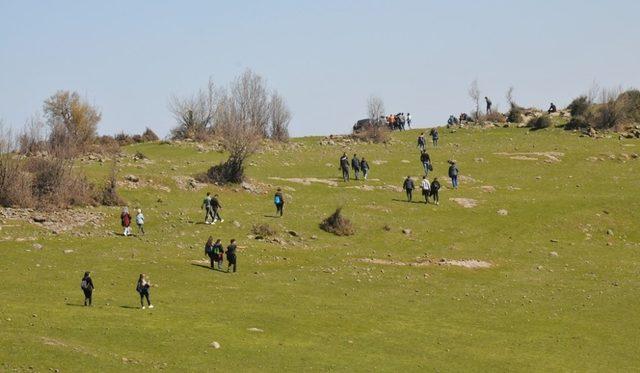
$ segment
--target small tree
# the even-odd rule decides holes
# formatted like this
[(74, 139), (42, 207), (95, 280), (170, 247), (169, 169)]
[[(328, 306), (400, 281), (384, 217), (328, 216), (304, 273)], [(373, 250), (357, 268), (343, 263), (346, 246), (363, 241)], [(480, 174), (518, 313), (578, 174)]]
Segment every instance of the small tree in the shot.
[(283, 142), (288, 141), (289, 137), (288, 127), (291, 120), (291, 114), (282, 96), (281, 96), (274, 90), (271, 95), (269, 107), (270, 109), (270, 139)]
[(68, 156), (72, 155), (77, 151), (84, 151), (87, 147), (93, 143), (97, 133), (97, 125), (101, 119), (101, 114), (98, 109), (85, 101), (75, 92), (63, 91), (59, 91), (44, 101), (44, 112), (47, 122), (51, 129), (49, 139), (52, 150), (58, 154)]
[(474, 115), (476, 121), (479, 121), (481, 116), (480, 109), (480, 102), (481, 94), (478, 83), (477, 79), (474, 79), (469, 87), (468, 94), (472, 101), (474, 105), (475, 110)]
[(385, 113), (385, 108), (383, 100), (379, 96), (371, 95), (367, 101), (367, 109), (368, 117), (370, 120), (371, 124), (378, 124)]
[(219, 99), (219, 93), (215, 86), (214, 82), (210, 78), (206, 90), (199, 90), (194, 96), (181, 98), (174, 96), (170, 99), (169, 108), (178, 124), (171, 132), (173, 139), (182, 139), (205, 140), (214, 131), (214, 119)]
[(44, 133), (44, 124), (38, 115), (34, 115), (28, 119), (18, 137), (19, 152), (24, 155), (29, 155), (34, 154), (40, 151), (46, 150), (47, 146)]
[(236, 111), (235, 115), (243, 122), (247, 124), (251, 127), (263, 138), (267, 138), (269, 134), (270, 107), (266, 84), (264, 78), (248, 69), (232, 82), (230, 90), (230, 98), (233, 102), (234, 110)]

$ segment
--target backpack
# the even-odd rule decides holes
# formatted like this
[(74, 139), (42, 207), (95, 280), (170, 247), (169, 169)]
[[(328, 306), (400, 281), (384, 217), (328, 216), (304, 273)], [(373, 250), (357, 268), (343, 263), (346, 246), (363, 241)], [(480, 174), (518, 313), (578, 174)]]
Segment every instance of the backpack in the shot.
[(88, 290), (89, 288), (89, 284), (87, 280), (85, 279), (83, 279), (81, 283), (81, 289), (84, 290)]
[(275, 195), (274, 200), (275, 204), (280, 204), (282, 201), (281, 197), (279, 195)]

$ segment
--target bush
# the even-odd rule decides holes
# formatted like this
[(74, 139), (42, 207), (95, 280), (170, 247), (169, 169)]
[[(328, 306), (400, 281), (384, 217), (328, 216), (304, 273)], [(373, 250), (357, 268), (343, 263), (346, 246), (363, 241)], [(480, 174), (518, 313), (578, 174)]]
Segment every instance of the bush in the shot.
[(143, 133), (142, 134), (142, 140), (145, 142), (152, 142), (157, 141), (160, 139), (159, 138), (155, 132), (148, 127), (147, 127)]
[(96, 195), (93, 187), (84, 176), (78, 175), (74, 172), (72, 161), (54, 157), (48, 158), (36, 158), (28, 159), (25, 166), (27, 171), (32, 174), (31, 191), (33, 198), (37, 201), (36, 208), (43, 209), (49, 207), (54, 207), (83, 206), (96, 204)]
[(355, 234), (355, 229), (352, 224), (348, 219), (343, 216), (341, 212), (342, 208), (337, 208), (335, 212), (330, 216), (324, 220), (320, 223), (320, 228), (325, 231), (340, 236), (349, 236)]
[(124, 200), (117, 194), (117, 181), (115, 167), (115, 163), (112, 168), (110, 176), (108, 182), (102, 190), (101, 194), (99, 197), (101, 204), (105, 206), (121, 206), (125, 204)]
[(589, 97), (583, 95), (573, 100), (567, 107), (572, 117), (582, 116), (586, 114), (588, 110), (591, 105), (591, 101), (587, 98)]
[(125, 146), (133, 144), (134, 142), (131, 136), (123, 132), (122, 132), (115, 135), (114, 138), (118, 143), (121, 146)]
[(25, 173), (21, 170), (21, 165), (19, 160), (14, 158), (12, 154), (8, 153), (0, 154), (0, 206), (10, 207), (15, 206), (28, 207), (32, 207), (34, 200), (31, 194), (31, 181), (29, 175)]
[(357, 140), (375, 143), (386, 143), (390, 141), (390, 130), (386, 126), (376, 125), (367, 125), (366, 127), (352, 134), (352, 137)]
[(481, 121), (485, 121), (497, 123), (504, 123), (508, 120), (507, 119), (504, 114), (501, 113), (497, 111), (493, 111), (489, 113), (482, 116)]
[(62, 91), (58, 91), (44, 102), (44, 113), (48, 123), (51, 128), (49, 139), (52, 150), (56, 153), (68, 156), (72, 156), (85, 151), (89, 145), (93, 144), (97, 131), (97, 125), (101, 119), (101, 114), (98, 109), (82, 99), (77, 92)]
[(529, 124), (527, 125), (535, 130), (546, 128), (547, 128), (552, 126), (552, 122), (550, 116), (546, 114), (530, 120)]
[(196, 176), (197, 181), (208, 183), (221, 184), (240, 184), (244, 179), (244, 167), (242, 162), (238, 162), (233, 158), (229, 158), (227, 161), (211, 167), (206, 174), (201, 174)]
[(522, 123), (523, 121), (522, 108), (517, 105), (513, 104), (512, 103), (510, 111), (508, 112), (506, 120), (510, 123)]
[(271, 237), (277, 234), (276, 230), (267, 224), (254, 224), (251, 229), (251, 233), (257, 237)]

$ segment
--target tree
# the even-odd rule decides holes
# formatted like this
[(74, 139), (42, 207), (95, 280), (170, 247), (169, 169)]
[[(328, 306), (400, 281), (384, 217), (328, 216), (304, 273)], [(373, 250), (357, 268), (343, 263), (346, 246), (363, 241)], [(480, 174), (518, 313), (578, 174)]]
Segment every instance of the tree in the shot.
[(283, 97), (279, 95), (278, 91), (273, 91), (270, 98), (269, 109), (270, 107), (270, 121), (271, 125), (270, 132), (270, 139), (277, 141), (288, 141), (289, 137), (288, 128), (291, 118), (291, 113), (286, 104)]
[(481, 95), (477, 79), (473, 80), (468, 91), (469, 96), (472, 100), (473, 103), (475, 107), (475, 111), (474, 116), (475, 116), (475, 120), (479, 120), (480, 118), (480, 99)]
[(73, 155), (77, 151), (83, 151), (93, 142), (96, 137), (97, 131), (97, 125), (101, 119), (101, 114), (99, 110), (81, 98), (77, 92), (62, 91), (58, 91), (44, 102), (44, 112), (47, 122), (51, 129), (49, 139), (52, 150), (59, 154)]
[(269, 136), (269, 121), (270, 117), (269, 102), (266, 85), (263, 78), (248, 68), (231, 84), (230, 92), (234, 107), (240, 119), (251, 127), (253, 127), (261, 137), (266, 138)]
[(184, 139), (205, 140), (212, 134), (215, 129), (215, 124), (214, 120), (219, 100), (219, 92), (216, 88), (214, 82), (210, 79), (205, 90), (200, 90), (194, 95), (182, 98), (174, 96), (170, 99), (169, 108), (173, 115), (177, 123), (176, 127), (172, 129), (171, 134), (173, 139)]
[(378, 123), (385, 113), (385, 109), (383, 100), (379, 96), (371, 95), (367, 101), (367, 109), (368, 117), (373, 125)]

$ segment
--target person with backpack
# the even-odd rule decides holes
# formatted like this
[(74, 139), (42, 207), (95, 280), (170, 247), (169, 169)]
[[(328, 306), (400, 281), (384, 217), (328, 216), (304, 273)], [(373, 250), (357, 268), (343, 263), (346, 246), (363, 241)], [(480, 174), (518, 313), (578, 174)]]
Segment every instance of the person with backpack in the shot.
[(131, 222), (131, 216), (129, 212), (128, 207), (124, 207), (120, 217), (121, 217), (121, 224), (124, 229), (123, 235), (125, 236), (129, 236), (131, 234), (131, 230), (130, 226)]
[[(224, 253), (224, 249), (220, 239), (217, 239), (215, 243), (213, 245), (212, 250), (214, 258), (214, 260), (217, 264), (218, 270), (222, 270), (222, 266)], [(212, 263), (212, 267), (213, 269), (213, 265)]]
[(213, 245), (214, 247), (213, 241), (213, 237), (209, 236), (204, 248), (205, 255), (209, 257), (210, 261), (210, 268), (214, 270), (214, 264), (216, 260), (214, 256)]
[(423, 166), (425, 176), (429, 174), (427, 173), (433, 169), (431, 163), (429, 154), (425, 151), (423, 150), (420, 156), (420, 161)]
[(431, 184), (431, 196), (433, 200), (436, 205), (439, 205), (439, 197), (438, 193), (441, 186), (437, 178), (434, 178)]
[(369, 171), (370, 168), (368, 162), (364, 159), (366, 158), (362, 157), (360, 163), (360, 168), (362, 171), (364, 180), (367, 180)]
[(347, 156), (345, 152), (340, 158), (339, 164), (340, 164), (339, 170), (340, 168), (342, 171), (343, 180), (346, 182), (349, 181), (349, 161)]
[(438, 129), (436, 128), (432, 128), (430, 132), (430, 134), (432, 138), (432, 142), (434, 147), (437, 147), (439, 136)]
[(211, 199), (211, 208), (213, 212), (212, 217), (213, 215), (213, 220), (211, 224), (215, 224), (216, 220), (217, 220), (222, 223), (223, 221), (224, 223), (224, 219), (221, 218), (219, 211), (222, 207), (219, 201), (219, 197), (216, 193)]
[(86, 271), (82, 279), (81, 284), (81, 288), (84, 294), (84, 306), (91, 306), (92, 304), (92, 293), (94, 289), (94, 285), (92, 280), (90, 276), (90, 272)]
[(360, 160), (358, 159), (356, 154), (354, 154), (352, 159), (351, 162), (351, 166), (354, 172), (355, 178), (355, 180), (359, 180), (360, 164)]
[(485, 95), (486, 107), (486, 113), (489, 114), (491, 113), (491, 108), (492, 104), (491, 100), (487, 97)]
[(424, 132), (418, 136), (417, 143), (417, 145), (421, 152), (424, 152), (426, 147), (426, 142), (424, 134)]
[(205, 199), (203, 201), (201, 208), (205, 208), (205, 216), (204, 223), (207, 224), (211, 224), (208, 219), (210, 216), (213, 222), (215, 222), (215, 218), (213, 214), (212, 202), (212, 198), (209, 191), (208, 193), (207, 191)]
[(230, 270), (231, 266), (233, 266), (233, 272), (236, 273), (237, 259), (236, 255), (237, 245), (235, 244), (236, 240), (232, 239), (229, 246), (227, 246), (226, 253), (228, 262), (228, 266), (227, 271), (228, 273)]
[(450, 165), (448, 172), (449, 177), (451, 178), (452, 186), (456, 190), (458, 186), (458, 177), (459, 171), (458, 169), (455, 161), (449, 161)]
[(421, 184), (422, 194), (425, 200), (425, 204), (428, 204), (428, 198), (430, 194), (430, 188), (431, 190), (430, 184), (427, 178), (427, 176), (423, 176), (423, 178)]
[(410, 176), (407, 176), (403, 183), (403, 189), (405, 190), (407, 197), (408, 202), (412, 202), (412, 192), (415, 187), (414, 181), (412, 180)]
[(283, 207), (285, 202), (281, 188), (277, 188), (277, 190), (274, 196), (274, 203), (276, 207), (276, 215), (278, 215), (278, 213), (281, 218), (283, 215)]
[(151, 284), (147, 279), (146, 274), (142, 273), (139, 277), (136, 287), (136, 291), (139, 293), (140, 297), (141, 309), (145, 309), (144, 303), (144, 299), (146, 298), (148, 306), (150, 309), (154, 308), (150, 301), (149, 288), (150, 290)]
[(136, 223), (138, 227), (139, 233), (141, 233), (143, 235), (145, 234), (144, 229), (144, 216), (140, 208), (138, 208), (137, 211), (136, 219)]

